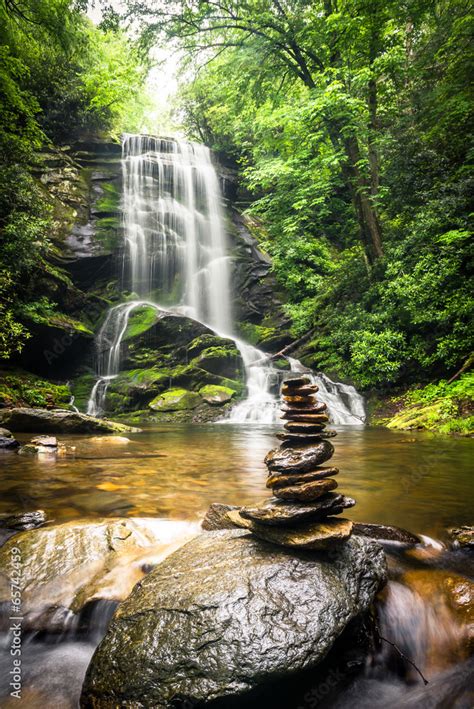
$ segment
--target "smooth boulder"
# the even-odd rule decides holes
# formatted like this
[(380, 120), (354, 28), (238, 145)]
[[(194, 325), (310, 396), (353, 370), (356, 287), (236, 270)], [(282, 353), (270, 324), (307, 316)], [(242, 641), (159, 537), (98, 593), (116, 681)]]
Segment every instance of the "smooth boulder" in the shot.
[(379, 587), (387, 579), (383, 549), (376, 542), (354, 537), (327, 555), (316, 552), (286, 550), (256, 539), (243, 530), (202, 533), (169, 557), (135, 587), (129, 598), (119, 606), (105, 637), (94, 654), (85, 679), (81, 700), (82, 708), (195, 706), (218, 700), (220, 706), (237, 699), (245, 706), (247, 693), (269, 682), (294, 677), (297, 672), (317, 666), (352, 619), (365, 612), (370, 606)]
[(12, 432), (57, 433), (115, 433), (139, 431), (130, 427), (119, 423), (97, 418), (73, 411), (61, 409), (55, 409), (51, 410), (39, 408), (13, 408), (0, 410), (0, 424), (7, 426)]

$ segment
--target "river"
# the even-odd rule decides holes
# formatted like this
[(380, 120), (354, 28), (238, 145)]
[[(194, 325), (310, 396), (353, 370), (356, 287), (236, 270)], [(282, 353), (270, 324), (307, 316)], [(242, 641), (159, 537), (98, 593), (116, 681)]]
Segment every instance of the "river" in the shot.
[[(357, 499), (357, 505), (346, 513), (352, 520), (398, 525), (429, 538), (426, 546), (414, 551), (388, 550), (391, 581), (378, 605), (382, 632), (392, 638), (430, 679), (429, 689), (442, 696), (467, 679), (465, 629), (445, 602), (436, 596), (441, 587), (440, 576), (461, 579), (474, 577), (473, 563), (466, 554), (445, 551), (446, 527), (471, 523), (474, 492), (471, 475), (473, 440), (451, 438), (422, 433), (395, 433), (383, 428), (359, 427), (337, 427), (334, 462), (341, 470), (338, 480), (341, 491)], [(255, 502), (266, 496), (264, 456), (276, 443), (276, 426), (208, 425), (161, 425), (124, 437), (57, 436), (65, 447), (63, 456), (23, 457), (13, 453), (2, 455), (2, 478), (0, 482), (0, 512), (19, 512), (31, 509), (45, 509), (49, 519), (58, 522), (105, 516), (152, 516), (170, 520), (199, 521), (212, 501), (240, 505)], [(76, 707), (84, 673), (92, 653), (105, 628), (111, 609), (98, 607), (86, 637), (36, 635), (25, 637), (23, 706), (33, 709), (46, 706), (61, 709)], [(393, 670), (393, 653), (388, 646), (373, 659), (374, 665), (350, 685), (323, 699), (320, 706), (350, 708), (398, 706), (469, 706), (463, 703), (425, 704), (419, 678), (415, 672)], [(3, 708), (19, 705), (7, 697), (8, 687), (0, 687), (0, 703)], [(0, 669), (4, 679), (9, 659), (5, 653)]]

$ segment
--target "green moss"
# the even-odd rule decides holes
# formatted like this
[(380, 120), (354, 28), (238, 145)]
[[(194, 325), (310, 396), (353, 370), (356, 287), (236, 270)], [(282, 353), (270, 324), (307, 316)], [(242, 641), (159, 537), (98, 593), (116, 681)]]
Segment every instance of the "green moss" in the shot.
[(95, 202), (95, 209), (100, 212), (107, 213), (115, 212), (120, 213), (120, 192), (115, 184), (104, 182), (101, 186), (103, 193), (101, 197)]
[(64, 384), (57, 384), (21, 370), (16, 370), (12, 372), (1, 372), (0, 377), (1, 381), (0, 386), (0, 406), (9, 406), (44, 407), (48, 408), (57, 407), (61, 408), (68, 407), (71, 397), (71, 393), (68, 386)]
[(235, 395), (235, 391), (228, 387), (217, 385), (206, 385), (199, 390), (200, 396), (211, 405), (221, 405), (231, 400), (231, 398)]
[(45, 296), (36, 301), (22, 306), (21, 312), (21, 316), (27, 320), (36, 324), (59, 328), (71, 332), (93, 336), (92, 330), (82, 322), (56, 310), (56, 303), (50, 301)]
[(82, 412), (86, 412), (89, 398), (96, 379), (95, 375), (91, 373), (86, 373), (74, 379), (70, 385), (72, 394), (74, 397), (74, 405)]
[(126, 340), (137, 337), (151, 328), (159, 319), (158, 312), (155, 308), (148, 306), (142, 306), (137, 308), (130, 313), (129, 319), (126, 331), (123, 339)]
[(183, 389), (171, 389), (161, 394), (151, 401), (149, 405), (152, 410), (161, 411), (178, 411), (196, 408), (202, 401), (200, 395), (194, 392)]
[(408, 391), (402, 396), (392, 398), (390, 403), (399, 410), (394, 415), (383, 419), (376, 419), (374, 423), (384, 424), (389, 428), (397, 430), (412, 429), (424, 429), (449, 434), (470, 435), (474, 434), (474, 375), (466, 374), (450, 384), (446, 381), (430, 384), (422, 388), (415, 388)]
[(238, 324), (239, 331), (244, 339), (251, 344), (255, 346), (270, 341), (280, 334), (274, 326), (269, 326), (259, 325), (252, 323), (242, 322)]

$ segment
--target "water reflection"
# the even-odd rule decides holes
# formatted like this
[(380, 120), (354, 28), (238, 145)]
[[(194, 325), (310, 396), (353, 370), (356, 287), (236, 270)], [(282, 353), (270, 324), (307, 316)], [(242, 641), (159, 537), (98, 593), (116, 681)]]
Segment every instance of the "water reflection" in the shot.
[[(125, 438), (73, 436), (58, 436), (66, 447), (64, 457), (23, 457), (11, 452), (1, 455), (0, 512), (13, 512), (36, 508), (44, 509), (50, 518), (60, 521), (86, 516), (153, 516), (194, 520), (203, 515), (209, 504), (215, 500), (235, 505), (252, 503), (266, 496), (264, 456), (277, 442), (275, 434), (278, 429), (268, 426), (162, 425)], [(470, 469), (473, 441), (416, 433), (395, 433), (384, 429), (339, 427), (333, 462), (340, 468), (339, 485), (345, 493), (356, 498), (358, 504), (349, 513), (354, 520), (401, 525), (415, 532), (438, 536), (450, 524), (470, 523), (474, 495)]]

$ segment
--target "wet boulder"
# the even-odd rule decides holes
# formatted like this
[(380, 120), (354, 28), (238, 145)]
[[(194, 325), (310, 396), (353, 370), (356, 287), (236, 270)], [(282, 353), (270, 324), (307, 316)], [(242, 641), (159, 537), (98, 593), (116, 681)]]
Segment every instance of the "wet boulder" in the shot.
[[(147, 518), (106, 518), (94, 520), (83, 520), (48, 526), (19, 533), (8, 540), (0, 550), (0, 607), (8, 607), (10, 596), (10, 575), (12, 550), (22, 559), (22, 602), (23, 626), (25, 630), (47, 630), (51, 632), (61, 632), (73, 614), (79, 614), (88, 603), (99, 600), (110, 601), (122, 601), (147, 571), (196, 532), (198, 526), (191, 523)], [(18, 525), (22, 522), (13, 520)]]
[(350, 622), (369, 608), (386, 575), (384, 554), (380, 546), (370, 540), (353, 538), (328, 554), (304, 551), (292, 552), (256, 539), (242, 531), (223, 530), (201, 534), (169, 557), (135, 587), (129, 598), (118, 609), (106, 635), (93, 657), (86, 676), (81, 701), (81, 707), (199, 706), (216, 701), (218, 706), (246, 705), (247, 695), (263, 684), (295, 676), (298, 672), (318, 665)]

